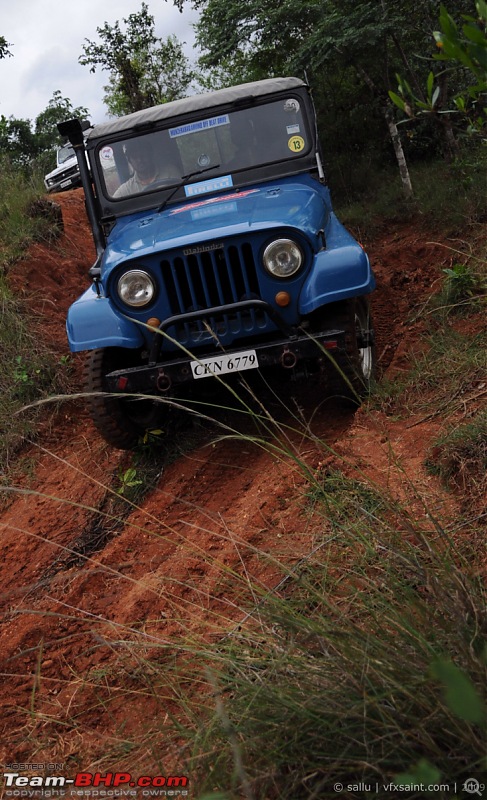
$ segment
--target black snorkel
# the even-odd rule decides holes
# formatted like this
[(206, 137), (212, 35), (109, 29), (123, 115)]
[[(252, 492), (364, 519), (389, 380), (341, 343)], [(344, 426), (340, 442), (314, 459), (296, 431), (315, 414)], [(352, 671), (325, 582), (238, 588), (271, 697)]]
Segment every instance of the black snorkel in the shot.
[(92, 231), (97, 257), (94, 267), (96, 269), (99, 260), (105, 248), (105, 238), (96, 213), (96, 203), (88, 165), (86, 160), (83, 131), (89, 126), (89, 123), (82, 123), (78, 118), (69, 120), (56, 124), (60, 135), (68, 139), (74, 150), (76, 155), (79, 168), (81, 181), (85, 196), (87, 213)]

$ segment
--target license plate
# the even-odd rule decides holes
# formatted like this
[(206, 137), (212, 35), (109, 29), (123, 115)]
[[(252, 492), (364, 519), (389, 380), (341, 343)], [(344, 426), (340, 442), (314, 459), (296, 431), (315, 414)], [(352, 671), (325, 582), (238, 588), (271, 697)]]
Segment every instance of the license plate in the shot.
[(255, 350), (250, 350), (231, 355), (222, 355), (190, 362), (194, 380), (211, 376), (216, 376), (258, 368), (258, 359)]
[(70, 178), (69, 180), (68, 180), (61, 182), (60, 186), (61, 188), (65, 188), (71, 185), (72, 182)]

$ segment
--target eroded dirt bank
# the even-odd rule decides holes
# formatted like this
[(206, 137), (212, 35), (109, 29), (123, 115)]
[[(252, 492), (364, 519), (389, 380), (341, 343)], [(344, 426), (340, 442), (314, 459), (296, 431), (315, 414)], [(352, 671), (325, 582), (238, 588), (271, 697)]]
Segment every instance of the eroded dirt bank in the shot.
[[(306, 511), (306, 482), (296, 462), (246, 441), (214, 441), (215, 432), (163, 470), (155, 488), (145, 497), (142, 507), (121, 511), (114, 498), (128, 457), (102, 443), (77, 404), (62, 406), (55, 425), (29, 453), (36, 463), (33, 477), (25, 477), (0, 517), (1, 607), (0, 643), (2, 684), (0, 692), (1, 762), (63, 763), (85, 771), (127, 769), (127, 741), (143, 741), (155, 715), (177, 711), (177, 703), (153, 695), (148, 684), (148, 662), (172, 663), (173, 651), (189, 642), (212, 641), (240, 623), (259, 600), (249, 585), (268, 591), (315, 546), (322, 522)], [(400, 491), (400, 480), (395, 478), (392, 461), (398, 459), (413, 482), (420, 484), (433, 507), (444, 511), (450, 501), (423, 468), (425, 449), (437, 429), (435, 420), (413, 424), (390, 420), (380, 413), (347, 413), (312, 390), (297, 398), (294, 408), (309, 424), (308, 433), (290, 433), (292, 449), (312, 468), (341, 456), (360, 461), (379, 484)], [(405, 355), (419, 333), (419, 323), (410, 321), (440, 279), (441, 268), (450, 265), (450, 252), (415, 227), (401, 226), (367, 246), (379, 282), (373, 305), (381, 370), (392, 377), (406, 367)], [(65, 233), (49, 250), (37, 244), (10, 276), (16, 290), (25, 292), (31, 308), (39, 315), (44, 336), (60, 354), (67, 353), (63, 323), (68, 306), (87, 284), (85, 275), (93, 259), (92, 241), (85, 218), (81, 190), (56, 197), (63, 210)], [(158, 756), (147, 747), (142, 761), (129, 767), (147, 773), (158, 768)], [(287, 447), (283, 432), (276, 442)], [(327, 443), (318, 447), (315, 436)]]

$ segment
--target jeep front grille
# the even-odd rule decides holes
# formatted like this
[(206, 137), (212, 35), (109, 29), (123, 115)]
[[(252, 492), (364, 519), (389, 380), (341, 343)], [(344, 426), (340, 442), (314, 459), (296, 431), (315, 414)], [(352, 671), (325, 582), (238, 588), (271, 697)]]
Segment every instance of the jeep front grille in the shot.
[[(260, 299), (260, 294), (253, 251), (250, 243), (244, 243), (218, 247), (212, 250), (194, 247), (188, 255), (177, 253), (161, 261), (163, 289), (168, 300), (172, 316), (222, 305), (232, 304), (242, 300)], [(183, 343), (200, 344), (215, 335), (221, 340), (228, 336), (234, 337), (249, 334), (256, 329), (263, 330), (269, 325), (263, 312), (252, 310), (223, 315), (217, 318), (211, 316), (208, 320), (182, 324), (176, 331), (176, 338)]]

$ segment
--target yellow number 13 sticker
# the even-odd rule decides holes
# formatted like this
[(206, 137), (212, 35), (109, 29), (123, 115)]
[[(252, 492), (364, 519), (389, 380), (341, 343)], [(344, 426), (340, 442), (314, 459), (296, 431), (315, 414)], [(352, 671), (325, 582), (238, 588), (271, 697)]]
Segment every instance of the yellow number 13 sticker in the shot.
[(288, 148), (293, 152), (301, 152), (305, 146), (305, 142), (303, 138), (299, 136), (292, 136), (288, 141)]

